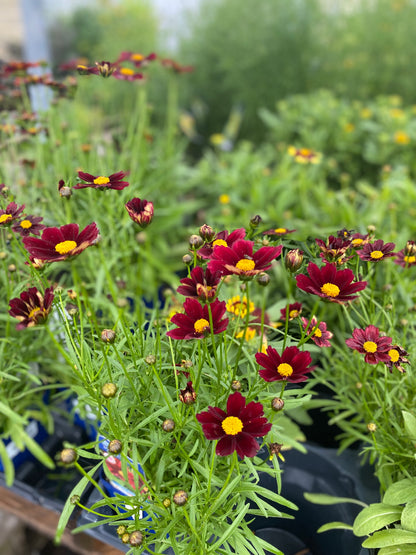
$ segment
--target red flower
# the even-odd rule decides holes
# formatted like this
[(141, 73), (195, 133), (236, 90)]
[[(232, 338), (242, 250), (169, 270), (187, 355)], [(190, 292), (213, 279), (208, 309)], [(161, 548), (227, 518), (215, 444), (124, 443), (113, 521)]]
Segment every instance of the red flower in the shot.
[(137, 67), (146, 66), (148, 62), (156, 59), (156, 54), (152, 53), (146, 56), (141, 54), (130, 51), (122, 51), (119, 56), (116, 63), (119, 63), (127, 61), (131, 62)]
[(162, 66), (163, 66), (168, 69), (172, 69), (175, 73), (179, 74), (181, 73), (192, 72), (194, 69), (194, 67), (189, 65), (187, 66), (180, 65), (179, 63), (171, 59), (162, 59), (161, 62)]
[(377, 262), (385, 258), (391, 257), (396, 254), (392, 251), (395, 247), (395, 243), (385, 243), (380, 239), (372, 243), (368, 243), (363, 245), (361, 250), (358, 251), (358, 255), (362, 260), (366, 261)]
[(265, 436), (270, 431), (272, 426), (263, 415), (263, 406), (261, 403), (252, 401), (246, 405), (246, 400), (238, 391), (228, 396), (226, 413), (222, 408), (209, 406), (207, 411), (196, 414), (197, 421), (202, 425), (203, 433), (208, 440), (219, 440), (216, 449), (217, 456), (226, 456), (236, 451), (240, 458), (249, 457), (254, 457), (260, 448), (256, 438)]
[(52, 287), (46, 289), (44, 295), (41, 294), (35, 286), (21, 293), (20, 297), (12, 299), (9, 302), (10, 309), (9, 314), (13, 317), (19, 320), (19, 322), (16, 326), (16, 329), (19, 330), (41, 324), (45, 322), (52, 307), (54, 296)]
[(16, 203), (12, 202), (4, 209), (0, 210), (0, 226), (7, 226), (19, 217), (25, 208), (25, 204), (19, 207)]
[(124, 205), (131, 219), (141, 227), (144, 228), (148, 226), (151, 222), (153, 218), (154, 212), (154, 208), (153, 203), (144, 199), (137, 198), (133, 198)]
[(215, 298), (218, 284), (219, 284), (221, 279), (219, 272), (212, 274), (208, 268), (204, 273), (204, 271), (201, 267), (197, 266), (191, 271), (190, 277), (184, 278), (179, 281), (183, 284), (177, 288), (177, 292), (188, 297), (198, 298), (202, 301), (211, 301)]
[(192, 381), (188, 381), (186, 386), (184, 389), (180, 390), (179, 397), (180, 401), (184, 404), (189, 405), (193, 404), (196, 400), (197, 395), (193, 387)]
[(288, 305), (284, 308), (280, 310), (281, 315), (280, 319), (285, 321), (287, 316), (289, 321), (300, 316), (300, 315), (302, 311), (302, 304), (298, 302), (296, 302)]
[(391, 373), (394, 366), (396, 368), (402, 373), (405, 373), (405, 369), (403, 368), (402, 364), (409, 364), (409, 360), (406, 358), (408, 354), (403, 348), (397, 345), (393, 345), (388, 352), (390, 359), (389, 361), (385, 363)]
[(365, 234), (355, 233), (351, 235), (351, 247), (358, 249), (362, 247), (363, 245), (368, 243), (370, 241), (369, 236), (369, 234)]
[(364, 361), (369, 364), (376, 364), (379, 362), (389, 363), (391, 359), (389, 352), (392, 347), (392, 339), (389, 337), (380, 337), (378, 328), (373, 325), (371, 325), (364, 329), (355, 328), (352, 334), (352, 338), (346, 339), (345, 342), (347, 346), (365, 355)]
[(125, 67), (122, 67), (115, 69), (113, 73), (113, 77), (119, 80), (133, 81), (140, 80), (144, 79), (144, 75), (142, 73), (138, 73), (133, 70), (133, 69)]
[(221, 319), (226, 311), (226, 303), (217, 299), (210, 304), (202, 306), (196, 299), (191, 298), (187, 298), (184, 303), (184, 307), (185, 313), (178, 313), (171, 317), (171, 322), (179, 327), (166, 333), (169, 337), (180, 340), (185, 339), (198, 339), (203, 338), (210, 334), (210, 324), (209, 309), (211, 310), (213, 327), (213, 333), (216, 334), (223, 332), (228, 326), (228, 318)]
[(307, 269), (309, 276), (302, 274), (296, 276), (296, 279), (298, 288), (308, 293), (314, 294), (335, 303), (342, 304), (358, 297), (358, 295), (352, 295), (362, 290), (366, 287), (367, 282), (363, 281), (352, 283), (354, 276), (353, 272), (349, 269), (338, 270), (335, 264), (326, 264), (322, 269), (313, 263), (309, 263)]
[(309, 323), (308, 319), (303, 317), (301, 318), (304, 330), (306, 331), (307, 335), (309, 335), (313, 332), (311, 338), (317, 346), (322, 347), (330, 347), (331, 345), (329, 339), (333, 338), (333, 333), (327, 330), (327, 326), (325, 322), (320, 322), (318, 326), (318, 319), (314, 315)]
[(81, 75), (85, 75), (89, 74), (100, 75), (106, 78), (111, 76), (113, 72), (117, 69), (117, 65), (113, 63), (106, 61), (100, 62), (95, 62), (95, 66), (87, 66), (80, 64), (77, 67), (78, 73)]
[(25, 218), (19, 222), (15, 222), (12, 227), (13, 231), (23, 236), (34, 235), (40, 235), (40, 233), (46, 226), (40, 223), (44, 219), (39, 216), (28, 215), (23, 217)]
[(25, 247), (29, 253), (31, 260), (50, 262), (62, 261), (79, 254), (88, 247), (96, 244), (99, 238), (99, 231), (94, 221), (79, 233), (79, 225), (74, 223), (62, 226), (59, 228), (54, 227), (45, 229), (42, 234), (41, 238), (33, 237), (24, 237), (23, 242)]
[(300, 351), (298, 347), (294, 346), (288, 347), (284, 350), (281, 357), (273, 347), (269, 346), (267, 349), (267, 354), (257, 352), (255, 356), (257, 363), (264, 368), (259, 370), (259, 374), (266, 382), (279, 381), (287, 381), (293, 383), (299, 383), (307, 380), (307, 376), (303, 375), (314, 369), (310, 365), (312, 361), (310, 353), (306, 351)]
[(405, 248), (396, 253), (396, 259), (393, 261), (397, 264), (405, 268), (416, 265), (416, 243), (410, 239), (407, 243)]
[(214, 247), (219, 245), (231, 247), (234, 243), (238, 240), (244, 239), (246, 232), (244, 228), (240, 228), (235, 230), (229, 234), (226, 230), (220, 232), (216, 234), (214, 238), (211, 242), (207, 243), (197, 251), (198, 256), (204, 259), (209, 259), (213, 252)]
[(346, 257), (346, 251), (350, 248), (351, 244), (351, 240), (348, 236), (347, 238), (341, 237), (337, 237), (330, 235), (326, 243), (320, 239), (314, 239), (321, 252), (319, 256), (328, 262), (333, 262), (339, 264), (343, 264), (348, 260), (352, 258), (352, 256)]
[(279, 236), (277, 237), (283, 236), (296, 231), (295, 229), (290, 230), (286, 228), (276, 228), (274, 229), (270, 229), (268, 230), (263, 232), (264, 235), (273, 236)]
[(91, 174), (80, 171), (78, 173), (78, 177), (86, 183), (79, 183), (72, 188), (77, 189), (81, 189), (89, 187), (99, 189), (111, 189), (122, 190), (130, 184), (126, 181), (123, 181), (123, 179), (128, 173), (122, 171), (112, 174), (108, 176), (95, 176)]
[(272, 261), (280, 255), (282, 250), (282, 246), (272, 247), (265, 246), (253, 253), (254, 242), (247, 240), (238, 240), (231, 247), (219, 245), (215, 246), (211, 258), (208, 263), (208, 267), (212, 273), (218, 271), (223, 275), (229, 275), (234, 274), (238, 275), (242, 278), (250, 278), (270, 268)]

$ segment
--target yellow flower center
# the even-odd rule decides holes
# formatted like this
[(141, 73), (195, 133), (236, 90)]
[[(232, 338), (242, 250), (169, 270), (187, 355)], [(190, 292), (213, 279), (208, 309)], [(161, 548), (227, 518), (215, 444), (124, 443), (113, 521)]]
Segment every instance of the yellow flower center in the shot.
[(228, 246), (225, 240), (221, 239), (217, 239), (213, 241), (213, 246)]
[(395, 349), (392, 349), (388, 351), (388, 353), (392, 362), (394, 363), (398, 361), (400, 357), (400, 356), (399, 352)]
[(363, 345), (364, 350), (369, 353), (375, 353), (377, 350), (377, 345), (375, 342), (371, 341), (365, 341)]
[(130, 68), (124, 68), (124, 67), (120, 69), (120, 73), (124, 75), (134, 75), (134, 70), (133, 70)]
[(242, 259), (237, 262), (236, 267), (238, 269), (245, 272), (253, 270), (255, 267), (255, 263), (253, 260), (249, 259)]
[(316, 326), (313, 330), (313, 335), (319, 338), (322, 337), (322, 331), (317, 327)]
[(97, 185), (104, 185), (110, 182), (110, 180), (108, 177), (102, 176), (97, 176), (93, 181), (94, 184)]
[(28, 316), (28, 319), (32, 319), (36, 316), (41, 312), (45, 312), (39, 307), (35, 307), (37, 308), (32, 309), (32, 312), (31, 310)]
[(228, 416), (222, 421), (221, 425), (224, 431), (227, 435), (236, 435), (242, 431), (243, 429), (243, 423), (238, 417), (232, 416)]
[(219, 200), (220, 204), (229, 204), (230, 202), (230, 196), (227, 194), (222, 194), (219, 196)]
[(20, 226), (24, 229), (28, 229), (31, 228), (33, 224), (32, 223), (30, 220), (24, 220), (20, 222)]
[(287, 231), (287, 229), (285, 228), (276, 228), (275, 230), (274, 228), (275, 233), (286, 233)]
[(194, 329), (196, 333), (202, 333), (210, 327), (209, 323), (206, 319), (202, 318), (200, 319), (198, 319), (194, 324)]
[(12, 216), (9, 214), (2, 214), (0, 217), (0, 224), (4, 223), (12, 219)]
[(337, 285), (330, 283), (325, 283), (321, 288), (321, 292), (330, 297), (336, 297), (339, 295), (340, 291), (339, 287)]
[(383, 257), (383, 255), (382, 251), (374, 250), (376, 251), (372, 251), (370, 255), (372, 259), (379, 259)]
[(277, 368), (278, 373), (282, 376), (284, 377), (291, 376), (293, 372), (293, 370), (292, 366), (286, 363), (281, 363)]
[(354, 239), (353, 239), (351, 244), (353, 245), (351, 246), (357, 246), (362, 244), (363, 243), (363, 239), (361, 238), (356, 238)]
[(67, 240), (59, 243), (55, 245), (55, 250), (60, 254), (66, 254), (76, 248), (77, 244), (76, 242), (71, 240)]
[(416, 262), (416, 257), (413, 255), (409, 256), (404, 256), (404, 261), (407, 263), (411, 264)]
[(299, 311), (295, 309), (296, 310), (291, 310), (289, 313), (289, 317), (292, 318), (297, 318), (295, 317), (299, 316)]
[(137, 54), (132, 54), (131, 56), (131, 60), (136, 61), (142, 61), (144, 58), (145, 57), (141, 54), (135, 53)]

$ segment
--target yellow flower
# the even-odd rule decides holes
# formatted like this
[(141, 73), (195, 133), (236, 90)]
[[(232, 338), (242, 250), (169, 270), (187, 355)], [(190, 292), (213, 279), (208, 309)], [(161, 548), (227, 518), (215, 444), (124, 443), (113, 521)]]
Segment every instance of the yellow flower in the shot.
[(372, 116), (372, 112), (369, 108), (363, 107), (360, 113), (361, 118), (364, 119), (368, 119)]
[(210, 136), (210, 141), (214, 146), (218, 146), (220, 145), (226, 140), (224, 135), (220, 133), (216, 133)]
[(355, 130), (355, 126), (354, 124), (349, 122), (344, 125), (344, 131), (347, 133), (351, 133)]
[(230, 196), (227, 194), (221, 194), (219, 197), (219, 203), (222, 204), (229, 204), (230, 202)]
[(400, 130), (395, 132), (394, 137), (394, 141), (396, 144), (405, 145), (409, 144), (411, 141), (410, 136), (405, 132)]
[[(226, 306), (226, 310), (242, 318), (246, 317), (247, 311), (247, 298), (243, 296), (243, 300), (239, 295), (236, 295), (227, 301)], [(250, 301), (249, 306), (249, 313), (253, 312), (255, 308), (254, 303)]]
[(318, 164), (321, 160), (322, 154), (318, 152), (313, 151), (312, 149), (306, 148), (296, 148), (293, 146), (288, 146), (288, 154), (294, 158), (297, 163), (304, 164)]

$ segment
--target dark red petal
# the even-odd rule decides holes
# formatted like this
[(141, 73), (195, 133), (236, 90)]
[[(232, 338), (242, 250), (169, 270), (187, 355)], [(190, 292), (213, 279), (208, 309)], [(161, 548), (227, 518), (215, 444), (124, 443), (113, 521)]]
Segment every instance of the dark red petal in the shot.
[(227, 404), (227, 416), (239, 416), (240, 412), (245, 406), (246, 400), (240, 392), (235, 392), (228, 397)]
[(256, 439), (252, 435), (241, 432), (237, 437), (237, 442), (236, 447), (237, 453), (242, 460), (246, 456), (251, 458), (255, 456), (259, 449), (259, 445)]

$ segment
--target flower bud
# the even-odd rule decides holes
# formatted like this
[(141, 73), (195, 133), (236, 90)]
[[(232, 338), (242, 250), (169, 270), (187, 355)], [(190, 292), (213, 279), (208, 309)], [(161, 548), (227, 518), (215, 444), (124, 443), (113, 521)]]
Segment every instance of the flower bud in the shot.
[(126, 527), (127, 526), (121, 525), (119, 526), (118, 526), (116, 531), (119, 536), (121, 536), (126, 533), (127, 530)]
[(122, 533), (121, 540), (124, 544), (130, 543), (129, 542), (130, 538), (130, 534), (127, 532), (123, 534)]
[(204, 240), (198, 235), (194, 234), (190, 236), (189, 240), (189, 244), (192, 249), (199, 249), (204, 244)]
[(130, 534), (130, 538), (129, 539), (130, 545), (135, 546), (133, 547), (140, 546), (143, 542), (143, 534), (139, 530), (135, 530)]
[(105, 383), (102, 387), (101, 391), (102, 395), (106, 398), (114, 398), (117, 392), (117, 385), (113, 383)]
[(377, 429), (377, 427), (375, 423), (371, 422), (367, 424), (367, 429), (370, 431), (368, 432), (374, 433)]
[(152, 354), (150, 354), (145, 357), (145, 362), (149, 365), (154, 365), (156, 362), (156, 356)]
[(262, 219), (260, 215), (255, 215), (255, 216), (251, 218), (250, 223), (250, 227), (254, 229), (257, 228), (260, 223), (261, 223)]
[(199, 232), (199, 234), (204, 241), (209, 242), (215, 237), (215, 232), (212, 227), (206, 224), (204, 224), (200, 227)]
[(283, 444), (275, 443), (270, 443), (269, 446), (270, 455), (272, 456), (274, 455), (278, 456), (280, 453)]
[(63, 198), (69, 199), (72, 195), (72, 189), (69, 187), (65, 186), (60, 189), (59, 190), (59, 195)]
[(78, 306), (72, 303), (67, 303), (65, 306), (67, 312), (69, 316), (75, 316), (79, 311)]
[(183, 263), (187, 265), (191, 265), (194, 259), (192, 255), (188, 254), (185, 254), (182, 258)]
[(270, 281), (270, 277), (267, 273), (263, 272), (262, 272), (257, 275), (256, 279), (259, 285), (264, 286), (264, 287), (268, 285)]
[(277, 411), (275, 412), (281, 411), (284, 407), (284, 400), (278, 397), (274, 397), (271, 402), (271, 406), (272, 410)]
[(188, 493), (183, 490), (177, 490), (173, 496), (173, 501), (176, 505), (181, 506), (185, 505), (188, 499)]
[(416, 255), (416, 245), (415, 241), (407, 241), (405, 249), (405, 253), (407, 256)]
[(192, 382), (193, 381), (188, 381), (185, 389), (180, 390), (179, 397), (180, 401), (187, 405), (189, 405), (193, 404), (196, 400), (196, 393), (193, 387)]
[(115, 337), (116, 337), (116, 333), (114, 330), (110, 329), (104, 329), (101, 333), (101, 340), (106, 343), (114, 343)]
[(171, 500), (169, 498), (165, 498), (162, 502), (163, 506), (166, 508), (170, 507), (171, 503)]
[(297, 271), (300, 267), (302, 265), (303, 259), (303, 251), (302, 251), (298, 249), (289, 250), (285, 257), (285, 266), (289, 271), (293, 273)]
[(60, 453), (59, 457), (61, 462), (65, 465), (71, 465), (76, 462), (77, 458), (78, 458), (76, 450), (72, 448), (64, 448)]
[(235, 391), (237, 391), (241, 390), (242, 385), (240, 381), (238, 380), (233, 380), (231, 384), (231, 389)]
[(14, 273), (16, 270), (16, 265), (14, 264), (10, 264), (8, 267), (8, 271), (12, 273)]
[(76, 505), (80, 502), (80, 496), (75, 494), (71, 496), (70, 501), (71, 504)]
[(108, 446), (108, 452), (112, 454), (119, 454), (122, 450), (122, 448), (123, 446), (121, 441), (117, 439), (112, 439), (114, 440), (111, 440)]
[(162, 429), (166, 432), (172, 432), (175, 428), (175, 424), (174, 420), (170, 419), (166, 419), (162, 424)]

